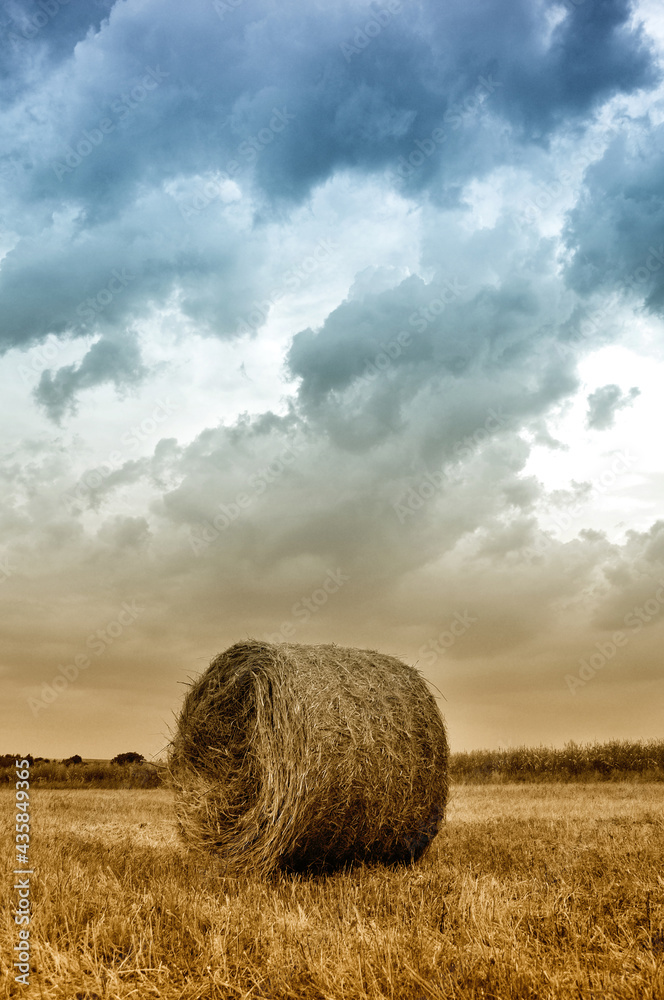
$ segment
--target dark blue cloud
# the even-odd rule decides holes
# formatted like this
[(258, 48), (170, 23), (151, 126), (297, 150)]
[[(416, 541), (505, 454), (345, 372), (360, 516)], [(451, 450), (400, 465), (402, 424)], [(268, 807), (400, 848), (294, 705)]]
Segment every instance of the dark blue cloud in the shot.
[[(508, 75), (506, 97), (512, 108), (518, 108), (527, 133), (534, 138), (543, 137), (563, 122), (576, 122), (601, 102), (620, 92), (626, 93), (655, 83), (660, 75), (652, 56), (649, 44), (642, 31), (629, 26), (634, 4), (627, 0), (572, 0), (565, 5), (566, 16), (554, 30), (545, 52), (538, 51), (532, 35), (525, 38), (525, 46), (518, 45), (516, 57), (507, 71)], [(516, 28), (515, 19), (509, 18), (512, 29)], [(510, 116), (514, 121), (517, 115), (512, 111)], [(555, 9), (555, 5), (548, 5), (548, 11)]]
[(533, 420), (577, 388), (572, 356), (556, 350), (556, 328), (547, 322), (546, 302), (536, 284), (508, 274), (500, 287), (465, 288), (457, 279), (435, 279), (429, 284), (411, 276), (393, 289), (348, 300), (331, 313), (318, 331), (308, 329), (295, 334), (286, 360), (291, 377), (299, 378), (298, 407), (312, 427), (333, 438), (340, 447), (355, 451), (367, 451), (400, 434), (410, 424), (428, 461), (448, 460), (460, 440), (484, 424), (490, 411), (509, 414), (508, 423)]
[(76, 44), (84, 39), (89, 31), (97, 31), (113, 5), (113, 0), (95, 0), (81, 5), (74, 0), (4, 0), (0, 14), (0, 77), (3, 87), (3, 100), (8, 103), (15, 100), (34, 84), (30, 71), (38, 64), (43, 70), (51, 71), (62, 61), (71, 57)]
[[(441, 172), (452, 182), (467, 175), (454, 168), (469, 142), (468, 129), (484, 106), (514, 129), (515, 139), (543, 141), (561, 124), (580, 123), (605, 99), (653, 83), (658, 75), (647, 43), (639, 31), (627, 26), (632, 12), (629, 0), (600, 0), (573, 5), (547, 40), (546, 7), (518, 0), (451, 5), (433, 3), (372, 4), (363, 8), (347, 2), (327, 9), (264, 2), (243, 5), (216, 24), (209, 22), (211, 7), (194, 4), (181, 14), (169, 9), (169, 18), (146, 7), (135, 16), (152, 22), (145, 42), (143, 32), (118, 30), (138, 72), (142, 66), (158, 62), (170, 73), (168, 89), (177, 91), (169, 120), (171, 128), (177, 123), (180, 141), (159, 146), (163, 158), (185, 169), (192, 158), (222, 168), (240, 145), (267, 125), (275, 106), (287, 108), (294, 117), (284, 134), (256, 157), (256, 175), (263, 190), (273, 197), (301, 198), (336, 170), (348, 167), (367, 170), (397, 167), (431, 141), (436, 128), (446, 133), (436, 154), (405, 180), (416, 187)], [(221, 128), (229, 110), (234, 117), (231, 129)], [(492, 147), (492, 166), (498, 151)]]
[(631, 134), (620, 134), (615, 137), (601, 160), (587, 170), (584, 188), (576, 206), (569, 216), (566, 232), (567, 244), (574, 253), (568, 270), (568, 279), (574, 288), (585, 294), (601, 288), (614, 288), (630, 296), (636, 296), (651, 309), (662, 313), (664, 299), (664, 125), (652, 126), (647, 118), (632, 124)]
[(454, 377), (469, 374), (476, 370), (500, 371), (528, 358), (534, 348), (532, 341), (542, 325), (537, 290), (518, 278), (507, 278), (501, 288), (484, 287), (472, 291), (456, 278), (435, 279), (427, 285), (420, 277), (412, 276), (393, 289), (354, 300), (347, 300), (331, 313), (318, 331), (308, 329), (295, 334), (286, 361), (291, 376), (302, 379), (298, 393), (304, 405), (315, 407), (332, 394), (346, 389), (354, 383), (371, 384), (384, 372), (418, 369), (425, 381), (434, 371)]
[[(203, 217), (187, 212), (197, 196), (186, 187), (235, 182), (264, 208), (301, 202), (313, 188), (341, 169), (388, 174), (393, 183), (414, 194), (426, 187), (438, 203), (455, 203), (462, 185), (504, 162), (516, 161), (523, 143), (543, 142), (559, 127), (581, 126), (603, 100), (653, 82), (657, 72), (642, 33), (627, 25), (632, 11), (628, 0), (595, 0), (571, 5), (551, 34), (546, 16), (559, 8), (517, 0), (478, 0), (466, 5), (393, 0), (362, 6), (348, 0), (327, 6), (259, 0), (235, 5), (199, 0), (183, 5), (171, 0), (126, 1), (108, 9), (91, 6), (87, 14), (61, 4), (29, 48), (16, 47), (12, 57), (22, 66), (21, 83), (0, 122), (4, 224), (19, 240), (5, 257), (0, 274), (0, 348), (30, 344), (52, 333), (73, 336), (131, 324), (176, 293), (182, 297), (182, 311), (208, 333), (233, 337), (243, 313), (260, 294), (260, 275), (249, 237), (235, 225), (218, 199)], [(130, 268), (133, 282), (97, 315), (85, 322), (79, 310), (86, 298), (98, 296), (116, 267)]]
[(148, 371), (142, 362), (140, 351), (135, 338), (131, 335), (117, 336), (113, 340), (103, 339), (93, 345), (79, 364), (64, 366), (54, 373), (50, 370), (44, 371), (35, 392), (36, 399), (57, 424), (67, 412), (76, 412), (76, 396), (81, 390), (88, 389), (110, 382), (120, 391), (142, 382)]
[[(261, 187), (272, 196), (300, 198), (339, 167), (371, 169), (395, 166), (438, 128), (447, 133), (445, 154), (426, 164), (416, 180), (443, 167), (453, 175), (459, 147), (468, 143), (462, 124), (484, 104), (528, 139), (543, 139), (560, 124), (588, 116), (599, 101), (653, 82), (656, 74), (648, 48), (639, 32), (626, 26), (632, 9), (626, 0), (597, 0), (572, 6), (547, 42), (546, 8), (518, 0), (451, 5), (388, 2), (361, 7), (347, 1), (329, 9), (259, 0), (218, 15), (209, 0), (197, 0), (186, 6), (153, 2), (116, 5), (108, 23), (82, 45), (66, 67), (56, 67), (42, 85), (41, 127), (25, 137), (29, 154), (29, 191), (33, 197), (105, 200), (128, 196), (137, 185), (187, 171), (254, 167)], [(113, 129), (101, 147), (70, 173), (58, 174), (53, 162), (66, 166), (66, 150), (75, 149), (105, 119)], [(276, 108), (287, 109), (289, 126), (261, 144), (258, 133), (268, 127)], [(70, 31), (64, 9), (48, 28), (52, 36)]]

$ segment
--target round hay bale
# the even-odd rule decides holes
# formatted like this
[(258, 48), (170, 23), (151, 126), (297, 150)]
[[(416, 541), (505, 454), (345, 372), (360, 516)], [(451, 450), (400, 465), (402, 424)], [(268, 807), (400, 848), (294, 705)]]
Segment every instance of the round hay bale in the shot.
[(251, 640), (238, 643), (216, 657), (186, 695), (169, 753), (170, 773), (176, 789), (178, 818), (183, 839), (190, 847), (218, 852), (229, 873), (266, 875), (278, 868), (299, 870), (333, 868), (354, 861), (398, 862), (418, 859), (437, 832), (444, 815), (448, 790), (448, 747), (444, 725), (434, 698), (416, 669), (379, 652), (326, 645), (275, 644)]

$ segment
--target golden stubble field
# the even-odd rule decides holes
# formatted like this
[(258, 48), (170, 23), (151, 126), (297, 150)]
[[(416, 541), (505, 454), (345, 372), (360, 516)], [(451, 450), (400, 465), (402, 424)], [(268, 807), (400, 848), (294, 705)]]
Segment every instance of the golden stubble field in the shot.
[(4, 997), (80, 1000), (96, 998), (185, 1000), (223, 998), (366, 1000), (428, 1000), (432, 998), (664, 998), (664, 784), (608, 783), (584, 784), (458, 785), (453, 788), (446, 827), (420, 864), (398, 869), (367, 867), (326, 877), (281, 876), (270, 882), (224, 879), (211, 860), (187, 855), (174, 829), (172, 795), (166, 790), (36, 790), (32, 796), (33, 919), (30, 926), (34, 955), (30, 987), (14, 983), (10, 956), (17, 937), (13, 916), (12, 791), (3, 792), (6, 821), (3, 841), (2, 934), (2, 988)]

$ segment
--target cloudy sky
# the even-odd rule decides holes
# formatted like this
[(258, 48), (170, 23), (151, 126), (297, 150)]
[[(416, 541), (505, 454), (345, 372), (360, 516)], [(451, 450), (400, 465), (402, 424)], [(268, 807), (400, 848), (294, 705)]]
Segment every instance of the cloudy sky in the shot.
[(187, 683), (219, 651), (246, 636), (378, 648), (418, 665), (437, 688), (454, 749), (662, 735), (664, 607), (664, 409), (664, 18), (657, 0), (453, 0), (189, 0), (4, 1), (0, 21), (2, 93), (0, 116), (0, 373), (4, 414), (0, 499), (2, 734), (6, 752), (107, 757), (122, 751), (161, 752)]

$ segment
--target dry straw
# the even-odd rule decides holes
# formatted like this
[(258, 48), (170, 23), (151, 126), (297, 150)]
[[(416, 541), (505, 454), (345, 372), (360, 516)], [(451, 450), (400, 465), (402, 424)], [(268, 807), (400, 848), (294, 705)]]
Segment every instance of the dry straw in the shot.
[(216, 657), (186, 695), (170, 750), (169, 766), (176, 789), (180, 830), (189, 847), (217, 852), (228, 873), (266, 875), (278, 868), (301, 870), (339, 867), (353, 861), (405, 862), (419, 858), (438, 830), (444, 815), (448, 789), (448, 747), (444, 725), (435, 701), (418, 671), (397, 659), (377, 652), (326, 645), (273, 644), (251, 640), (237, 644)]

